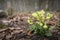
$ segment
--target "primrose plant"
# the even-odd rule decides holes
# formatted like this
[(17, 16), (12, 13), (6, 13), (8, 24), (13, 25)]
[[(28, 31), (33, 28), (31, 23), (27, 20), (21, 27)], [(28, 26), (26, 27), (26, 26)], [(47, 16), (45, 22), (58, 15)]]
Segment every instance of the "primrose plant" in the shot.
[(32, 18), (28, 17), (28, 23), (30, 24), (29, 28), (31, 32), (32, 30), (34, 34), (37, 34), (47, 36), (52, 36), (52, 35), (50, 31), (51, 28), (47, 25), (45, 21), (48, 20), (50, 20), (51, 19), (53, 15), (51, 13), (47, 12), (46, 12), (43, 10), (39, 11), (38, 11), (34, 13), (32, 13), (32, 15), (37, 21), (38, 22), (34, 22), (34, 20)]

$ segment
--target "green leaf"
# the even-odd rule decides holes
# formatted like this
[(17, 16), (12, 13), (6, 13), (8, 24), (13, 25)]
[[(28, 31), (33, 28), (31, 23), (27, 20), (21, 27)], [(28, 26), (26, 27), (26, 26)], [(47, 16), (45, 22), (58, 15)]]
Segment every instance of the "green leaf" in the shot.
[(46, 34), (45, 32), (45, 36), (50, 37), (48, 36), (52, 36), (52, 33), (51, 32), (47, 32)]
[(34, 25), (30, 25), (29, 28), (31, 31), (35, 30), (36, 26)]

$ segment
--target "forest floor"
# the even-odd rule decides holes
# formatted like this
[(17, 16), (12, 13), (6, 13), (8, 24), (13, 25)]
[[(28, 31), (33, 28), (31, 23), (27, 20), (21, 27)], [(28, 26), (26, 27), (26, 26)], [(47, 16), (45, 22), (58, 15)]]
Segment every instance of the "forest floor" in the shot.
[[(28, 17), (31, 17), (31, 14), (18, 14), (13, 16), (10, 16), (7, 18), (6, 19), (2, 19), (0, 20), (0, 24), (2, 23), (2, 24), (4, 24), (4, 26), (8, 26), (4, 28), (0, 28), (0, 40), (60, 40), (60, 28), (58, 28), (57, 29), (53, 31), (53, 35), (51, 37), (44, 37), (45, 36), (35, 35), (35, 34), (33, 34), (29, 30), (28, 28), (29, 28), (29, 24), (27, 22)], [(60, 16), (57, 17), (57, 20), (56, 19), (52, 19), (57, 21)], [(53, 23), (51, 23), (53, 25)], [(59, 14), (58, 14), (59, 15)], [(56, 15), (57, 16), (57, 15)], [(54, 21), (55, 22), (55, 21)]]

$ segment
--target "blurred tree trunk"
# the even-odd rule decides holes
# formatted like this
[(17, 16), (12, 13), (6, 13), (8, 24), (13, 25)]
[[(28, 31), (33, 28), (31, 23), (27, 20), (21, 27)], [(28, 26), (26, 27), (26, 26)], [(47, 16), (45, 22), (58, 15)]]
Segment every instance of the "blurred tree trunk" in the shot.
[(8, 15), (12, 16), (11, 15), (13, 14), (13, 10), (11, 5), (11, 1), (8, 1), (7, 4), (7, 9)]

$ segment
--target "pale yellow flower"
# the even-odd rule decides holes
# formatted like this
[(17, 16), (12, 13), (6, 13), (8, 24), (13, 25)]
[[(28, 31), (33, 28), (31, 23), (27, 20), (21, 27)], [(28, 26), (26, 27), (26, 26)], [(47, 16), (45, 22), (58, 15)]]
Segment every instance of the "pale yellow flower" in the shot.
[(46, 24), (42, 27), (44, 28), (48, 28), (48, 26)]
[(28, 22), (29, 24), (33, 24), (33, 20), (32, 19), (28, 17), (27, 23)]

